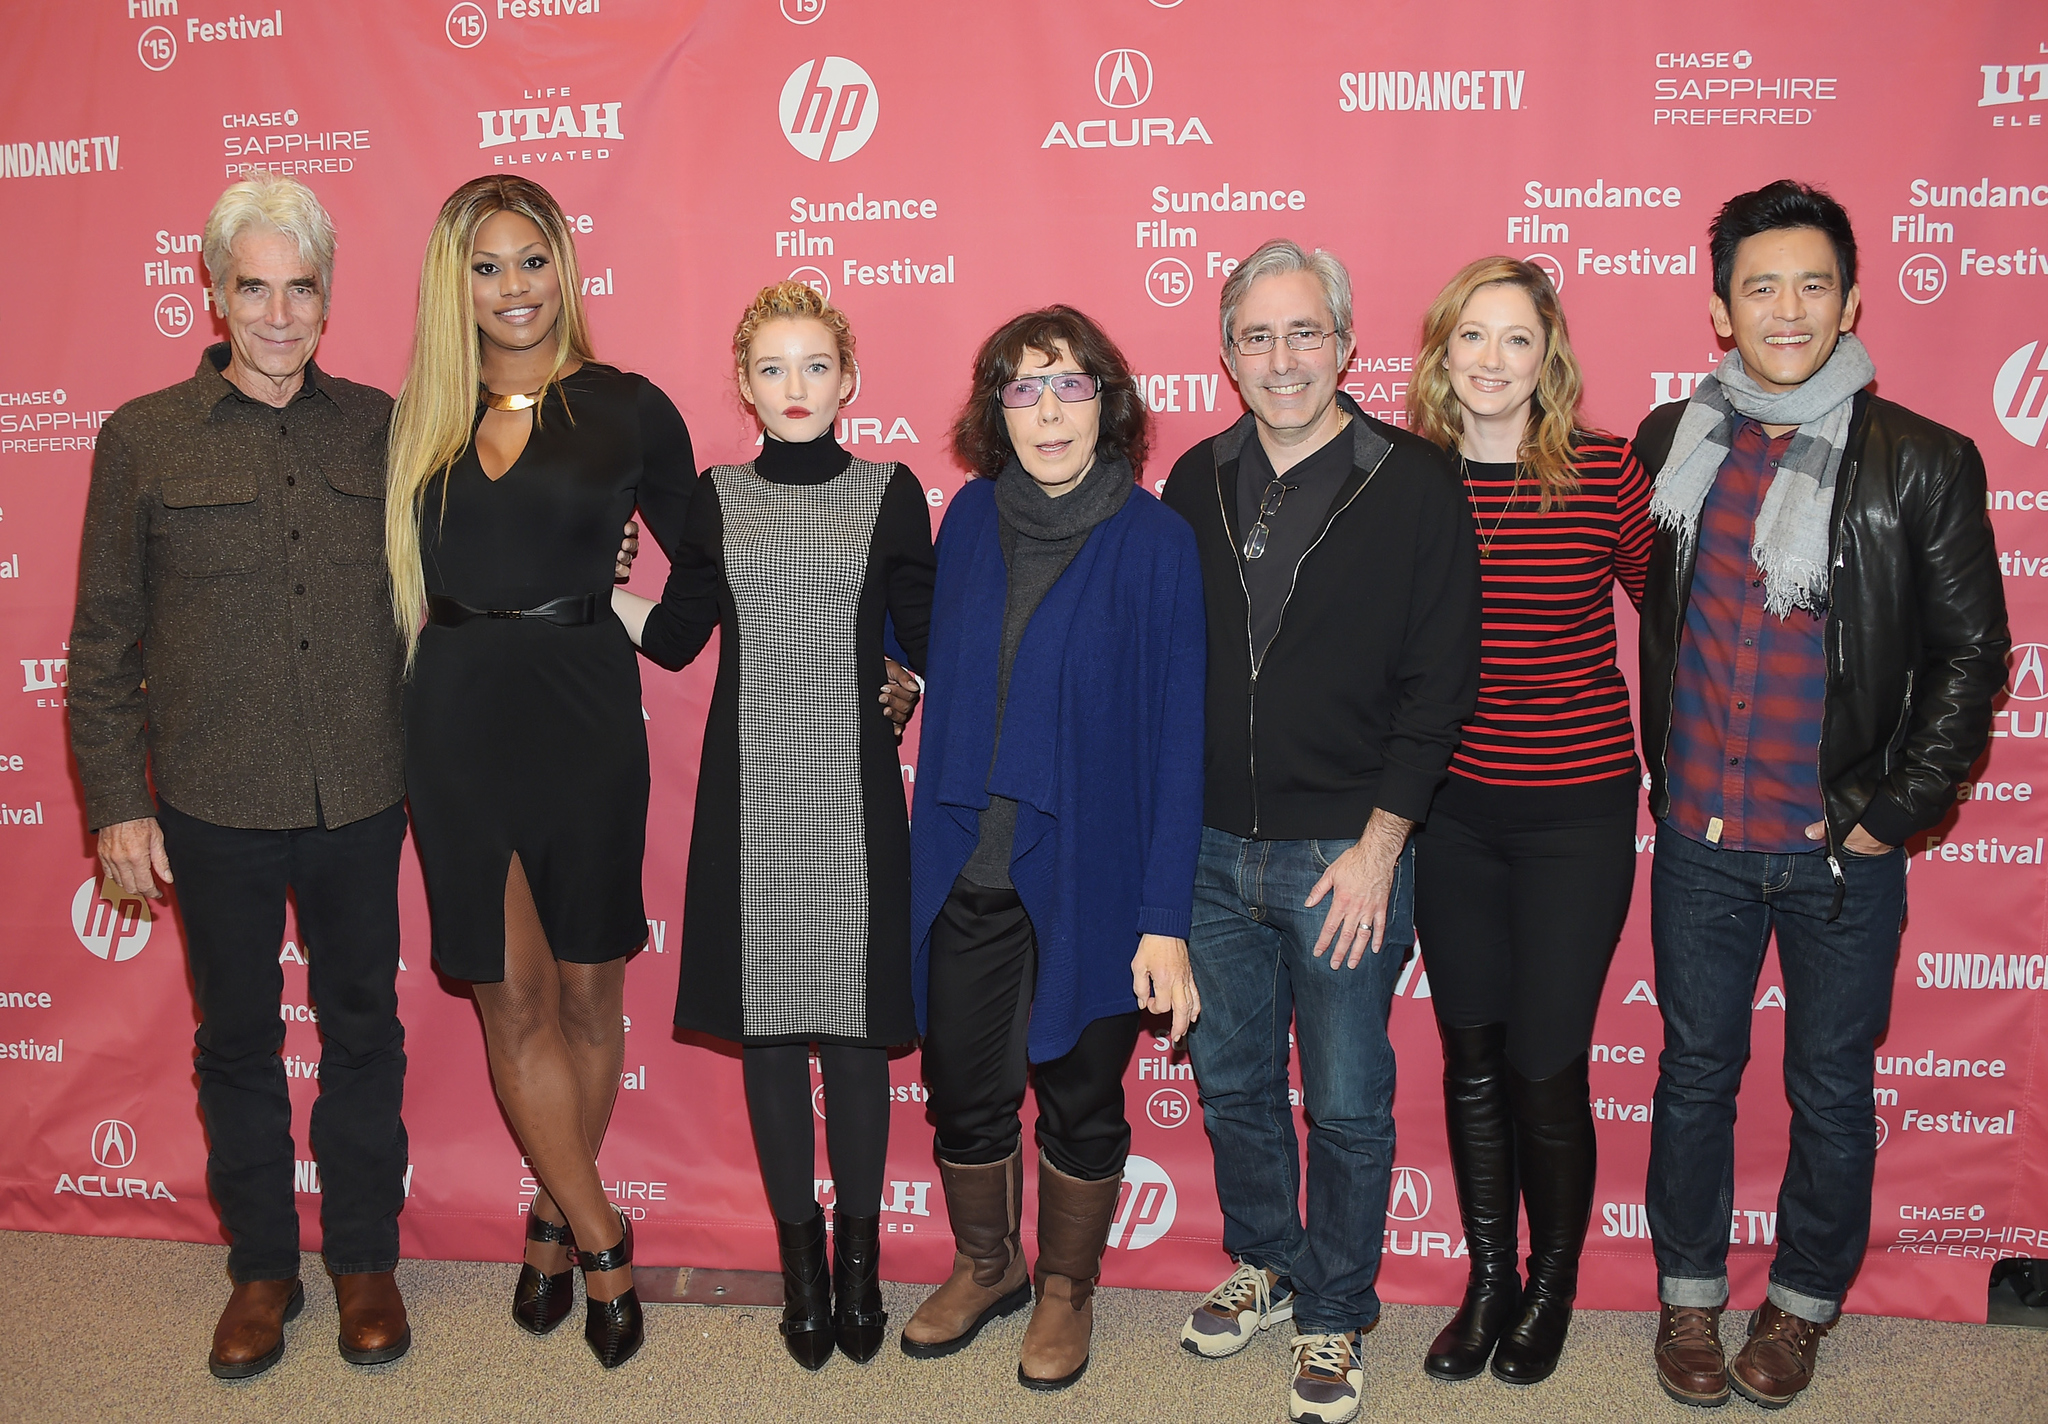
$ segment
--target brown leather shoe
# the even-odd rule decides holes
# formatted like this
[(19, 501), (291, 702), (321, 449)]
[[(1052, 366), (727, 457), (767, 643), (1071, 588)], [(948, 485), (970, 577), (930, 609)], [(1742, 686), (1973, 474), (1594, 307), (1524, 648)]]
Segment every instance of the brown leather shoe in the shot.
[(1683, 1404), (1703, 1408), (1719, 1407), (1729, 1402), (1730, 1390), (1725, 1352), (1717, 1330), (1723, 1307), (1691, 1307), (1666, 1304), (1661, 1306), (1659, 1330), (1654, 1355), (1659, 1381), (1668, 1396)]
[(1021, 1246), (1021, 1148), (1005, 1160), (992, 1164), (965, 1166), (939, 1161), (938, 1166), (957, 1249), (952, 1275), (923, 1302), (905, 1326), (900, 1339), (904, 1354), (924, 1360), (951, 1354), (969, 1345), (987, 1323), (1022, 1308), (1030, 1299), (1030, 1282)]
[(219, 1379), (242, 1379), (262, 1373), (276, 1363), (284, 1354), (283, 1325), (303, 1311), (304, 1291), (299, 1279), (237, 1282), (218, 1321), (208, 1364), (210, 1372)]
[(1748, 1339), (1729, 1367), (1730, 1384), (1747, 1398), (1764, 1408), (1777, 1409), (1789, 1404), (1811, 1381), (1818, 1344), (1833, 1324), (1821, 1325), (1788, 1313), (1767, 1299), (1752, 1316)]
[(407, 1352), (412, 1341), (405, 1306), (392, 1271), (333, 1275), (340, 1322), (338, 1346), (342, 1358), (352, 1364), (367, 1365), (397, 1360)]
[(1092, 1299), (1108, 1234), (1123, 1184), (1121, 1175), (1098, 1181), (1086, 1181), (1061, 1172), (1041, 1153), (1039, 1167), (1039, 1252), (1034, 1271), (1036, 1301), (1022, 1346), (1018, 1371), (1019, 1383), (1034, 1390), (1061, 1390), (1078, 1380), (1088, 1365), (1092, 1335)]

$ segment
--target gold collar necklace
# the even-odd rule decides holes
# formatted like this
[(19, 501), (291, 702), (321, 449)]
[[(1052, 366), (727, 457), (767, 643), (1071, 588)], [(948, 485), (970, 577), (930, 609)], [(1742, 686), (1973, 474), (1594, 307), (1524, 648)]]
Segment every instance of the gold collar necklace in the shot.
[(484, 404), (494, 410), (513, 412), (525, 410), (537, 406), (540, 402), (543, 392), (525, 393), (498, 393), (483, 387), (482, 398)]

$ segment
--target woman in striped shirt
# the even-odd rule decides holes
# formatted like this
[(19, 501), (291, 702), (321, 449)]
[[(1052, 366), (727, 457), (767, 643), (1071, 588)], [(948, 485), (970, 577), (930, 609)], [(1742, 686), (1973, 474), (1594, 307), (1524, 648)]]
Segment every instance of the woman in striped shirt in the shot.
[[(1582, 382), (1554, 288), (1539, 267), (1498, 256), (1470, 264), (1449, 283), (1428, 312), (1408, 404), (1411, 428), (1453, 454), (1475, 519), (1482, 557), (1483, 635), (1479, 703), (1418, 841), (1416, 919), (1445, 1053), (1445, 1097), (1451, 1155), (1471, 1262), (1464, 1305), (1433, 1345), (1424, 1369), (1442, 1380), (1470, 1379), (1486, 1367), (1507, 1383), (1531, 1384), (1554, 1371), (1568, 1329), (1594, 1186), (1596, 1152), (1586, 1062), (1599, 993), (1628, 908), (1634, 876), (1633, 838), (1639, 782), (1626, 686), (1615, 659), (1614, 583), (1640, 602), (1651, 543), (1650, 482), (1626, 440), (1583, 429), (1578, 418)], [(1516, 1273), (1518, 1179), (1531, 1234), (1526, 1287)]]

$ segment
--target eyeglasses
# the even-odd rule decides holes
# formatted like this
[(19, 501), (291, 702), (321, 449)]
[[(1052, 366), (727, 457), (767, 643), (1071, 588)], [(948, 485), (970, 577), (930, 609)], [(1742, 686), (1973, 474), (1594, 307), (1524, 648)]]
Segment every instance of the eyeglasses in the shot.
[(1279, 477), (1275, 477), (1266, 487), (1259, 504), (1259, 518), (1248, 530), (1242, 546), (1243, 557), (1247, 560), (1257, 560), (1266, 550), (1270, 530), (1268, 521), (1277, 513), (1287, 492), (1299, 487), (1284, 483)]
[[(1331, 336), (1341, 337), (1346, 333), (1303, 328), (1287, 331), (1283, 337), (1289, 350), (1304, 351), (1320, 349)], [(1277, 343), (1277, 337), (1272, 332), (1259, 332), (1232, 339), (1230, 344), (1241, 355), (1259, 355), (1273, 352)]]
[(1029, 408), (1040, 401), (1043, 390), (1049, 386), (1061, 403), (1081, 403), (1094, 399), (1101, 389), (1101, 380), (1097, 377), (1076, 372), (1011, 380), (998, 388), (998, 397), (1001, 405), (1008, 408)]

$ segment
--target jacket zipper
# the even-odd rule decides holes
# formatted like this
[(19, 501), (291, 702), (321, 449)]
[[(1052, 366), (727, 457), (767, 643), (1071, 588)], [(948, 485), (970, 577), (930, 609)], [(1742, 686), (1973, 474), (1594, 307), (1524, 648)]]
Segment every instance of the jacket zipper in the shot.
[(1885, 775), (1889, 775), (1892, 768), (1893, 743), (1901, 742), (1908, 728), (1912, 703), (1912, 696), (1916, 673), (1916, 669), (1909, 669), (1907, 674), (1906, 688), (1902, 705), (1900, 721), (1887, 745), (1884, 766)]
[[(1250, 680), (1248, 696), (1248, 757), (1253, 815), (1252, 839), (1258, 838), (1260, 819), (1256, 766), (1256, 701), (1261, 661), (1253, 641), (1250, 617), (1248, 585), (1244, 576), (1244, 561), (1240, 551), (1234, 550), (1233, 556), (1247, 602), (1246, 630)], [(1334, 523), (1366, 489), (1392, 452), (1390, 446), (1348, 499), (1329, 515), (1322, 530), (1297, 560), (1290, 578), (1290, 586), (1268, 647), (1277, 639), (1298, 580), (1300, 569), (1326, 536)], [(1220, 513), (1224, 513), (1222, 483), (1219, 478), (1217, 485)], [(1230, 527), (1226, 516), (1224, 523), (1226, 534)]]
[[(1832, 905), (1827, 920), (1831, 922), (1838, 918), (1845, 899), (1846, 881), (1840, 863), (1828, 806), (1823, 754), (1826, 723), (1827, 691), (1824, 678), (1822, 726), (1816, 742), (1816, 783), (1822, 799), (1822, 820), (1827, 860), (1834, 886)], [(1825, 658), (1828, 629), (1833, 628), (1835, 632), (1836, 671), (1838, 676), (1846, 676), (1846, 663), (1838, 624), (1834, 617), (1834, 601), (1832, 595), (1834, 574), (1840, 570), (1843, 562), (1838, 541), (1839, 527), (1833, 520), (1831, 511), (1829, 536), (1830, 550), (1830, 580), (1827, 621), (1824, 625), (1823, 648)], [(1853, 486), (1857, 471), (1857, 461), (1852, 458), (1846, 460), (1845, 481), (1840, 499), (1845, 512), (1853, 495)]]

